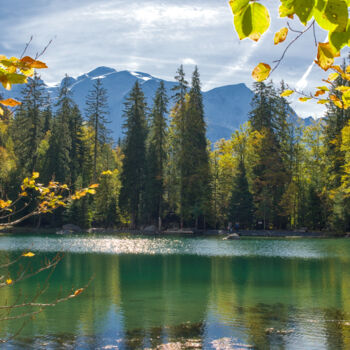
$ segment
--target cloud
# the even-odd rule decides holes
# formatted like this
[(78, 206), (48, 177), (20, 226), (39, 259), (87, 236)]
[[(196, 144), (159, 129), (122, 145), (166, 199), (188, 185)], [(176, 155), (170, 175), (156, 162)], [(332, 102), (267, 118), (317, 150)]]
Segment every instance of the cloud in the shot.
[(185, 58), (182, 60), (182, 64), (187, 65), (195, 65), (197, 64), (195, 60), (191, 58)]
[[(209, 89), (217, 86), (244, 82), (252, 88), (251, 70), (261, 61), (269, 63), (280, 57), (288, 41), (294, 39), (294, 33), (290, 33), (286, 43), (277, 46), (273, 46), (273, 33), (285, 24), (285, 20), (277, 19), (278, 5), (275, 1), (266, 0), (273, 20), (271, 30), (256, 44), (248, 40), (240, 41), (233, 29), (232, 16), (227, 0), (136, 0), (86, 0), (82, 1), (70, 0), (35, 0), (28, 2), (21, 0), (11, 0), (0, 14), (2, 26), (2, 39), (0, 43), (0, 53), (19, 56), (30, 35), (34, 34), (34, 39), (28, 53), (32, 55), (41, 50), (51, 38), (55, 39), (42, 59), (48, 64), (49, 69), (41, 72), (44, 80), (50, 83), (58, 82), (65, 73), (74, 76), (87, 72), (101, 65), (113, 67), (118, 70), (124, 69), (142, 71), (164, 79), (172, 79), (179, 65), (184, 63), (186, 74), (191, 73), (195, 64), (199, 67), (204, 89)], [(314, 56), (313, 37), (311, 36), (299, 40), (291, 47), (279, 68), (272, 76), (275, 83), (283, 79), (290, 85), (308, 81), (308, 89), (321, 80), (324, 74), (318, 70), (310, 68), (310, 61)], [(304, 107), (293, 103), (299, 114), (304, 113)], [(316, 106), (314, 111), (321, 115), (323, 111), (322, 106)], [(322, 32), (315, 32), (319, 36), (325, 37)]]

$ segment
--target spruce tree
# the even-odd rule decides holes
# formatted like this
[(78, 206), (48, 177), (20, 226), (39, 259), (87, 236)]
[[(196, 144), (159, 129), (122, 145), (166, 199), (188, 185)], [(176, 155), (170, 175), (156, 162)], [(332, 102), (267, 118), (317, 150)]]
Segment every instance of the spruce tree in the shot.
[(146, 139), (147, 135), (146, 106), (143, 93), (137, 80), (132, 90), (125, 103), (124, 117), (126, 121), (124, 125), (125, 133), (125, 138), (123, 144), (124, 157), (121, 176), (121, 184), (120, 203), (122, 208), (129, 213), (131, 220), (131, 226), (134, 227), (139, 223), (143, 213), (142, 213), (144, 202), (146, 163)]
[(68, 81), (68, 77), (66, 76), (61, 85), (59, 92), (58, 100), (56, 104), (57, 109), (53, 123), (52, 134), (50, 141), (50, 145), (48, 153), (49, 159), (49, 169), (50, 177), (53, 176), (57, 181), (70, 184), (72, 183), (71, 170), (72, 135), (70, 130), (72, 114), (75, 104), (72, 99), (72, 94), (69, 88)]
[(182, 188), (183, 192), (182, 199), (182, 205), (184, 214), (188, 218), (192, 217), (194, 219), (196, 228), (198, 228), (198, 220), (201, 216), (205, 221), (205, 216), (209, 211), (210, 196), (209, 177), (209, 156), (207, 147), (206, 130), (206, 126), (204, 118), (204, 113), (203, 100), (201, 90), (199, 73), (196, 66), (192, 76), (192, 82), (185, 113), (184, 124), (182, 159), (181, 161), (182, 167)]
[(108, 113), (107, 94), (107, 90), (103, 86), (101, 79), (96, 79), (92, 89), (89, 93), (87, 97), (86, 104), (86, 116), (88, 121), (88, 125), (94, 130), (94, 139), (93, 162), (93, 166), (94, 180), (98, 179), (97, 178), (97, 160), (101, 150), (102, 146), (109, 142), (109, 136), (110, 132), (105, 125), (108, 123), (107, 118)]
[(180, 224), (183, 228), (184, 208), (184, 190), (183, 186), (184, 168), (184, 145), (186, 109), (186, 96), (188, 88), (188, 83), (185, 78), (185, 75), (182, 64), (178, 69), (175, 78), (178, 83), (172, 89), (175, 93), (173, 97), (174, 102), (174, 106), (171, 112), (171, 125), (169, 133), (170, 137), (169, 150), (169, 159), (168, 160), (169, 166), (167, 178), (171, 189), (171, 193), (168, 193), (169, 201), (173, 206), (172, 210), (177, 211), (180, 217)]
[(33, 78), (29, 78), (28, 82), (22, 90), (21, 93), (22, 97), (21, 98), (22, 103), (16, 115), (14, 123), (13, 132), (15, 143), (15, 148), (21, 170), (22, 173), (27, 174), (36, 170), (38, 157), (38, 151), (39, 145), (44, 135), (44, 109), (47, 109), (49, 104), (49, 100), (45, 90), (43, 82), (36, 73)]
[(252, 110), (250, 113), (250, 121), (252, 130), (256, 132), (257, 144), (256, 156), (257, 160), (253, 168), (253, 185), (254, 199), (256, 207), (256, 217), (263, 220), (265, 229), (270, 226), (282, 228), (286, 225), (286, 219), (280, 209), (280, 203), (288, 181), (288, 177), (285, 168), (281, 152), (281, 147), (278, 140), (276, 129), (276, 104), (278, 99), (271, 83), (267, 85), (262, 82), (254, 84), (255, 92), (252, 102)]
[(243, 158), (240, 158), (238, 166), (237, 171), (233, 178), (233, 182), (232, 191), (229, 208), (229, 220), (234, 223), (238, 222), (240, 226), (247, 228), (251, 227), (253, 222), (253, 215), (254, 209), (253, 202), (253, 198), (249, 190), (247, 178), (246, 171)]
[(83, 119), (79, 109), (77, 105), (73, 105), (70, 116), (69, 123), (70, 136), (71, 140), (71, 145), (69, 157), (70, 157), (70, 166), (71, 180), (72, 188), (74, 189), (79, 176), (81, 174), (83, 167), (83, 154), (84, 150), (83, 139)]
[(168, 99), (163, 80), (160, 85), (155, 95), (153, 107), (151, 115), (151, 120), (150, 131), (148, 135), (147, 146), (147, 183), (146, 190), (147, 210), (151, 221), (158, 223), (158, 228), (161, 229), (161, 223), (163, 206), (164, 186), (164, 171), (166, 159), (167, 120), (166, 119)]

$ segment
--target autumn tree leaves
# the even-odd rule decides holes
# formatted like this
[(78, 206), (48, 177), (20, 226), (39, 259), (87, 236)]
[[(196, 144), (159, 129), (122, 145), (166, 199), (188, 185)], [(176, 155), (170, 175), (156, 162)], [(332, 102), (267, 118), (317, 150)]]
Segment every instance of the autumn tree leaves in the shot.
[[(317, 56), (315, 63), (322, 69), (326, 71), (330, 70), (333, 71), (326, 81), (329, 87), (324, 87), (318, 88), (316, 92), (307, 96), (302, 96), (298, 99), (302, 102), (312, 99), (316, 99), (318, 103), (323, 104), (331, 101), (339, 106), (339, 108), (350, 108), (350, 91), (348, 85), (338, 86), (338, 91), (340, 91), (340, 97), (333, 94), (328, 93), (331, 88), (336, 77), (340, 76), (348, 82), (349, 78), (350, 67), (343, 68), (334, 64), (334, 59), (340, 56), (341, 50), (350, 45), (350, 32), (348, 20), (348, 11), (349, 1), (343, 0), (281, 0), (279, 7), (279, 14), (281, 18), (287, 18), (294, 23), (298, 19), (306, 28), (301, 31), (293, 30), (288, 22), (288, 27), (284, 27), (275, 33), (274, 40), (275, 45), (282, 43), (293, 34), (293, 36), (290, 41), (286, 46), (281, 58), (276, 61), (273, 67), (266, 63), (259, 63), (254, 69), (252, 73), (253, 78), (257, 81), (265, 81), (278, 66), (291, 45), (309, 30), (315, 30), (315, 25), (328, 33), (328, 42), (317, 42)], [(234, 25), (237, 33), (240, 39), (249, 38), (254, 41), (258, 41), (263, 34), (267, 31), (270, 26), (271, 19), (267, 8), (262, 4), (255, 1), (243, 0), (231, 0), (229, 1), (234, 17)], [(295, 92), (300, 93), (294, 89), (288, 89), (288, 92), (283, 95), (285, 97)], [(319, 96), (326, 93), (326, 97), (320, 98)]]

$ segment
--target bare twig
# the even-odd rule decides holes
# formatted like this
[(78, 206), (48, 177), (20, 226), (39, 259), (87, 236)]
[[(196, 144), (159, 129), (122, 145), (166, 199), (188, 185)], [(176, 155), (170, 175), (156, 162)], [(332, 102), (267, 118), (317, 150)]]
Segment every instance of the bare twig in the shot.
[(25, 47), (20, 57), (20, 59), (23, 58), (23, 57), (27, 50), (29, 46), (33, 39), (33, 35), (31, 35), (31, 36), (28, 42), (27, 42)]
[[(52, 260), (48, 260), (46, 264), (40, 268), (31, 273), (27, 273), (29, 269), (29, 266), (20, 273), (18, 277), (14, 280), (12, 281), (11, 285), (13, 285), (23, 280), (25, 280), (51, 268), (55, 267), (63, 257), (63, 255), (61, 254), (57, 254)], [(9, 285), (5, 282), (1, 282), (3, 283), (0, 283), (0, 288), (2, 288)]]
[(304, 34), (311, 28), (315, 25), (315, 20), (313, 20), (309, 26), (303, 31), (298, 34), (287, 46), (279, 59), (272, 62), (277, 64), (272, 68), (270, 75), (275, 71), (280, 64), (283, 59), (284, 59), (285, 55), (291, 46)]
[(36, 60), (43, 55), (44, 55), (44, 54), (48, 48), (51, 44), (53, 40), (54, 39), (50, 39), (48, 43), (41, 52), (36, 54), (35, 58)]
[(291, 27), (289, 22), (287, 22), (287, 25), (290, 31), (293, 32), (297, 33), (301, 33), (303, 32), (295, 29), (294, 29)]

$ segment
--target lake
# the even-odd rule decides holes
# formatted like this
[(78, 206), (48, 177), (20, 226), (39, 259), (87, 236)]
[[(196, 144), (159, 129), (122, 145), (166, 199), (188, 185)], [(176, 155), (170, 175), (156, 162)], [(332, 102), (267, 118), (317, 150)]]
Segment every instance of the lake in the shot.
[[(35, 257), (20, 259), (25, 267), (30, 260), (33, 269), (58, 252), (64, 252), (65, 256), (50, 277), (46, 293), (37, 297), (40, 302), (50, 302), (85, 285), (94, 274), (94, 279), (84, 293), (53, 307), (49, 307), (29, 321), (15, 338), (4, 345), (0, 345), (0, 349), (255, 349), (350, 349), (350, 239), (245, 239), (226, 241), (219, 237), (162, 237), (158, 238), (137, 236), (59, 236), (0, 236), (0, 260), (14, 259), (24, 251), (30, 250), (36, 253)], [(45, 285), (46, 272), (0, 290), (1, 305), (22, 302), (24, 297), (32, 296)], [(13, 334), (22, 324), (19, 319), (0, 323), (0, 338)], [(14, 277), (20, 267), (16, 264), (5, 277)]]

